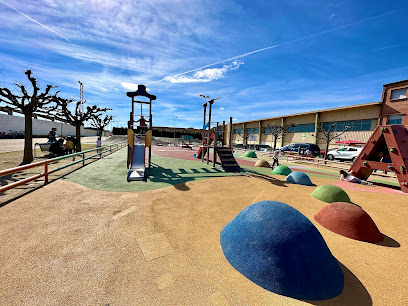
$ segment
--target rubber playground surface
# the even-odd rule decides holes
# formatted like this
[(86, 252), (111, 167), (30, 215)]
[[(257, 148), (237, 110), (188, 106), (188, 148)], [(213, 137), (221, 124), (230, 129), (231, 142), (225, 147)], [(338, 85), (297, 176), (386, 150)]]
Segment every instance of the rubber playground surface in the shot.
[[(306, 172), (316, 186), (304, 186), (287, 183), (282, 176), (272, 174), (270, 169), (253, 167), (254, 162), (249, 159), (238, 160), (243, 169), (241, 174), (225, 173), (193, 158), (194, 151), (163, 147), (154, 147), (148, 182), (126, 182), (126, 149), (119, 151), (76, 171), (1, 208), (0, 223), (1, 262), (0, 275), (0, 305), (32, 304), (191, 305), (408, 305), (408, 267), (405, 262), (408, 257), (407, 195), (390, 188), (363, 186), (338, 181), (337, 171), (287, 164), (293, 170)], [(267, 291), (246, 278), (234, 269), (224, 257), (219, 240), (220, 231), (245, 207), (262, 200), (280, 201), (294, 207), (306, 216), (319, 230), (332, 253), (340, 263), (345, 277), (344, 291), (337, 297), (321, 301), (301, 301)], [(362, 207), (372, 218), (385, 238), (383, 242), (375, 244), (353, 240), (334, 233), (319, 225), (312, 217), (328, 204), (309, 196), (315, 188), (324, 184), (334, 184), (346, 190), (352, 201)]]

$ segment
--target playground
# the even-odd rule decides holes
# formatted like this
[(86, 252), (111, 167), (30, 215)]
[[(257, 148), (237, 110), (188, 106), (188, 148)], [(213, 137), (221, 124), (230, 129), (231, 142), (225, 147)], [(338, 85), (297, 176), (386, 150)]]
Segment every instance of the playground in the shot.
[[(398, 180), (379, 177), (369, 177), (373, 186), (340, 181), (338, 169), (281, 160), (281, 165), (271, 170), (271, 157), (253, 152), (233, 152), (230, 146), (217, 145), (226, 141), (226, 132), (211, 128), (211, 100), (207, 122), (204, 108), (204, 129), (193, 131), (204, 134), (201, 146), (192, 148), (184, 137), (181, 147), (152, 144), (152, 102), (156, 97), (147, 93), (144, 86), (139, 85), (138, 91), (127, 93), (132, 99), (132, 110), (128, 124), (127, 147), (118, 146), (103, 157), (100, 148), (89, 150), (93, 161), (1, 207), (0, 222), (1, 261), (3, 265), (0, 274), (0, 304), (80, 304), (205, 305), (408, 305), (408, 268), (405, 264), (408, 253), (407, 207), (406, 178), (406, 144), (402, 137), (406, 130), (377, 127), (372, 138), (352, 166), (361, 178), (368, 178), (374, 169), (395, 171)], [(391, 153), (391, 163), (385, 164), (376, 159), (379, 153)], [(134, 103), (140, 103), (140, 120), (135, 120)], [(142, 105), (148, 105), (150, 115), (142, 116)], [(138, 94), (148, 98), (150, 102), (134, 100)], [(3, 172), (11, 175), (20, 169), (16, 168)], [(38, 178), (48, 174), (47, 169)]]
[[(273, 174), (270, 169), (250, 166), (248, 159), (236, 159), (243, 169), (243, 173), (226, 173), (198, 160), (183, 159), (184, 152), (177, 148), (153, 147), (152, 162), (152, 173), (147, 182), (126, 182), (126, 148), (114, 153), (2, 207), (0, 240), (2, 245), (1, 259), (4, 264), (1, 273), (1, 303), (73, 304), (78, 301), (91, 304), (186, 304), (227, 305), (258, 304), (368, 305), (375, 304), (400, 305), (408, 303), (405, 293), (408, 289), (407, 267), (403, 264), (407, 255), (408, 234), (406, 226), (408, 195), (379, 186), (371, 187), (342, 182), (342, 186), (352, 201), (368, 212), (385, 238), (381, 243), (369, 243), (350, 239), (328, 230), (315, 221), (313, 216), (328, 204), (310, 196), (316, 187), (327, 184), (337, 185), (339, 181), (335, 171), (302, 167), (316, 186), (304, 186), (286, 182), (284, 176)], [(321, 301), (305, 301), (283, 296), (261, 288), (234, 269), (223, 255), (219, 239), (221, 229), (247, 206), (262, 200), (280, 201), (297, 209), (317, 227), (332, 253), (339, 262), (344, 275), (344, 290), (337, 297)], [(296, 165), (286, 164), (295, 171)]]

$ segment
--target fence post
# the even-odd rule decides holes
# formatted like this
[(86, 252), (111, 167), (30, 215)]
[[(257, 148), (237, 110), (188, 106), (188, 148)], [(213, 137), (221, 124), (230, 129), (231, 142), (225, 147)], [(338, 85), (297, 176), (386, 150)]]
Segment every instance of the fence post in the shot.
[(85, 153), (82, 153), (82, 163), (84, 167), (85, 165)]
[(44, 170), (45, 176), (44, 176), (45, 178), (44, 185), (47, 184), (48, 184), (48, 163), (45, 163), (44, 166), (45, 166)]

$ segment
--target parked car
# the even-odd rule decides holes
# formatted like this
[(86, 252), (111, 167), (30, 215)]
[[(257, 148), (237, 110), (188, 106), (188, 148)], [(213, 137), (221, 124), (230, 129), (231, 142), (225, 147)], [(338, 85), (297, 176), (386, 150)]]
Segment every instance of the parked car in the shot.
[(268, 145), (255, 145), (256, 150), (259, 151), (268, 152), (272, 151), (272, 147)]
[[(320, 157), (323, 158), (324, 158), (326, 151), (325, 149), (321, 149), (320, 152)], [(331, 150), (335, 150), (339, 148), (333, 148), (328, 151), (330, 151)]]
[(359, 147), (346, 147), (348, 146), (337, 149), (330, 150), (327, 154), (327, 158), (330, 160), (334, 160), (336, 159), (341, 160), (345, 160), (354, 161), (357, 156), (359, 155), (363, 148)]
[(320, 152), (320, 148), (316, 144), (308, 143), (293, 143), (280, 148), (281, 153), (282, 152), (289, 152), (298, 153), (300, 147), (300, 151), (302, 155), (304, 155), (319, 156)]

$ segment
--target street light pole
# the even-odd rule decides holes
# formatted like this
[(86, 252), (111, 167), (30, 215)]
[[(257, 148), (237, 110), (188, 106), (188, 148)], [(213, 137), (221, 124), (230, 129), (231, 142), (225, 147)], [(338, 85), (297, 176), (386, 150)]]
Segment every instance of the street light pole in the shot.
[(345, 146), (347, 139), (347, 130), (351, 127), (349, 126), (345, 126), (345, 134), (344, 139), (343, 146)]
[(176, 125), (176, 121), (177, 117), (175, 116), (173, 116), (174, 122), (174, 143), (175, 141), (176, 136), (175, 138), (176, 131), (175, 130)]
[(204, 108), (204, 115), (203, 124), (203, 128), (204, 130), (204, 126), (206, 125), (206, 113), (207, 103), (207, 99), (209, 99), (209, 96), (201, 95), (200, 93), (200, 97), (203, 97), (205, 99), (205, 103), (202, 105)]

